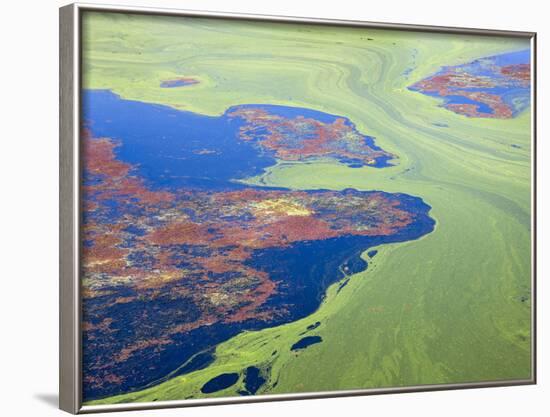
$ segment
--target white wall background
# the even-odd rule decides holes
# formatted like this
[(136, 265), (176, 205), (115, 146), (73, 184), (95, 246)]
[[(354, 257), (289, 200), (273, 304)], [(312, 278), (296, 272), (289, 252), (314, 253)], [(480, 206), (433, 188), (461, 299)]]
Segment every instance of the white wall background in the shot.
[[(55, 0), (3, 1), (0, 17), (0, 182), (0, 242), (0, 301), (1, 336), (0, 347), (0, 372), (1, 414), (7, 416), (56, 416), (65, 414), (57, 409), (57, 316), (58, 288), (57, 284), (58, 242), (58, 8), (66, 2)], [(550, 271), (548, 248), (550, 244), (549, 215), (550, 144), (545, 124), (549, 91), (550, 49), (547, 39), (550, 34), (544, 0), (461, 0), (452, 2), (439, 0), (388, 0), (380, 1), (338, 0), (333, 2), (285, 0), (260, 1), (244, 0), (131, 0), (115, 0), (121, 4), (222, 11), (437, 25), (537, 31), (539, 51), (539, 124), (538, 128), (539, 158), (539, 288), (539, 384), (534, 386), (315, 400), (137, 412), (141, 416), (167, 416), (185, 415), (191, 417), (227, 415), (274, 417), (348, 415), (474, 416), (487, 415), (512, 416), (543, 415), (543, 408), (550, 408), (550, 369), (546, 354), (550, 323), (546, 279)]]

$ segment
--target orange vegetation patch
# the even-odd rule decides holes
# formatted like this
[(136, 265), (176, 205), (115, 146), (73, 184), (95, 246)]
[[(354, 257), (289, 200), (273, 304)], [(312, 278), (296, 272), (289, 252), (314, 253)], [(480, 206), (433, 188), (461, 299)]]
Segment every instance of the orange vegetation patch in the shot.
[(131, 345), (124, 348), (114, 357), (114, 362), (119, 362), (126, 361), (134, 352), (154, 347), (159, 347), (170, 343), (170, 339), (166, 337), (157, 339), (139, 340)]
[[(83, 157), (85, 173), (98, 176), (101, 181), (97, 184), (84, 186), (84, 194), (94, 194), (98, 200), (104, 200), (124, 196), (138, 200), (143, 204), (148, 205), (157, 205), (161, 203), (168, 203), (174, 200), (174, 195), (169, 192), (148, 190), (144, 185), (142, 180), (136, 177), (131, 177), (131, 165), (117, 160), (114, 151), (117, 145), (110, 138), (91, 138), (88, 129), (82, 132), (84, 147)], [(88, 208), (92, 210), (98, 207), (97, 202), (86, 198), (83, 200), (91, 206)]]
[(146, 240), (153, 244), (160, 245), (189, 244), (206, 244), (212, 236), (208, 232), (206, 226), (188, 222), (186, 223), (171, 223), (161, 227), (153, 231), (146, 236)]
[(524, 81), (530, 81), (531, 74), (530, 73), (530, 64), (515, 64), (511, 65), (505, 66), (500, 69), (502, 74), (512, 78)]

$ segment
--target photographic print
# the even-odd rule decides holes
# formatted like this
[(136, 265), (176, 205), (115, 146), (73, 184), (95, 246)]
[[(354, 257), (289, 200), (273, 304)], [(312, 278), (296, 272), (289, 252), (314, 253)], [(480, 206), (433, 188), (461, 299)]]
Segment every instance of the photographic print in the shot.
[(532, 39), (520, 37), (245, 19), (84, 10), (81, 17), (80, 174), (81, 395), (84, 406), (282, 395), (476, 384), (528, 383), (533, 380), (532, 289)]

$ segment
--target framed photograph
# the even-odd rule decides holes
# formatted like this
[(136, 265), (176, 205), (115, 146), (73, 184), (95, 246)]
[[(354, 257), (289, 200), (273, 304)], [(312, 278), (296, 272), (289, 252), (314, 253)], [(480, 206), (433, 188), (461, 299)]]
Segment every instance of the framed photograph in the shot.
[(74, 4), (60, 8), (60, 408), (75, 413), (528, 384), (535, 384), (535, 33), (108, 6)]

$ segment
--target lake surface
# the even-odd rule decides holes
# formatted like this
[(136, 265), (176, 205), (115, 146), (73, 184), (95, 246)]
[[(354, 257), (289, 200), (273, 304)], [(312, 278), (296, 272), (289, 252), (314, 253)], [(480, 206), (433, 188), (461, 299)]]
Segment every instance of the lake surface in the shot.
[[(282, 158), (302, 163), (330, 157), (350, 167), (384, 168), (392, 156), (377, 146), (373, 138), (358, 132), (348, 119), (308, 109), (266, 105), (234, 106), (218, 117), (205, 116), (157, 105), (122, 99), (109, 91), (85, 91), (83, 98), (85, 126), (89, 134), (84, 136), (84, 273), (83, 328), (84, 399), (88, 400), (128, 392), (209, 366), (215, 358), (212, 348), (245, 330), (257, 330), (290, 322), (310, 315), (320, 306), (329, 285), (369, 267), (361, 254), (370, 247), (420, 238), (433, 230), (435, 222), (429, 215), (430, 207), (418, 197), (374, 191), (340, 190), (298, 190), (249, 186), (235, 181), (259, 174)], [(246, 372), (247, 392), (254, 393), (265, 379), (252, 364), (246, 369), (218, 376), (204, 386), (202, 393), (211, 393), (234, 385), (242, 372)]]

